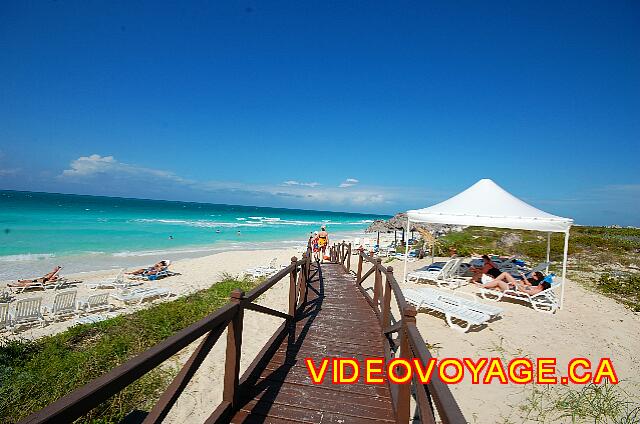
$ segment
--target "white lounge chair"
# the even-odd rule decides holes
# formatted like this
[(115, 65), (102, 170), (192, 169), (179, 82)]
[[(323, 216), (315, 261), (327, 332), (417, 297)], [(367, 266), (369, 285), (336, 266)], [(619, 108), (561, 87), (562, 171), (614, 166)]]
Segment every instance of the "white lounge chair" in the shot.
[(123, 289), (129, 287), (144, 284), (140, 281), (131, 281), (126, 279), (125, 270), (123, 267), (116, 276), (117, 277), (110, 278), (97, 282), (89, 282), (85, 283), (85, 286), (91, 289), (99, 289), (118, 288)]
[(274, 257), (267, 266), (259, 266), (245, 270), (245, 274), (250, 276), (254, 278), (265, 277), (274, 274), (282, 269), (286, 267), (285, 265), (277, 266), (277, 257)]
[(84, 301), (80, 303), (79, 308), (81, 312), (85, 314), (98, 312), (106, 310), (109, 311), (114, 307), (109, 303), (109, 293), (101, 293), (99, 294), (91, 295)]
[(7, 330), (10, 326), (9, 305), (8, 303), (0, 303), (0, 332)]
[(168, 297), (174, 294), (165, 288), (149, 287), (142, 288), (126, 289), (110, 295), (114, 299), (126, 304), (133, 303), (141, 304), (146, 300), (148, 300), (160, 297)]
[(71, 280), (63, 277), (50, 281), (44, 283), (44, 288), (47, 289), (63, 290), (81, 283), (81, 281), (77, 280)]
[(115, 317), (117, 315), (114, 313), (109, 313), (105, 314), (97, 314), (80, 317), (75, 320), (75, 324), (93, 324), (95, 323), (104, 321), (111, 318)]
[(435, 296), (444, 301), (455, 304), (464, 306), (470, 309), (470, 310), (486, 314), (493, 318), (497, 317), (503, 313), (503, 308), (480, 302), (471, 294), (469, 299), (462, 296), (466, 293), (457, 292), (461, 295), (455, 295), (450, 292), (439, 291), (435, 289), (427, 287), (421, 287), (413, 290), (423, 293), (426, 293), (431, 296)]
[[(444, 314), (447, 323), (452, 329), (463, 332), (467, 332), (473, 325), (482, 325), (493, 318), (489, 315), (472, 309), (460, 303), (451, 301), (451, 299), (443, 299), (439, 296), (428, 292), (420, 292), (414, 289), (406, 289), (402, 291), (407, 302), (415, 306), (418, 311), (423, 310), (429, 310)], [(466, 324), (458, 324), (453, 320), (461, 321)]]
[(53, 321), (66, 316), (77, 314), (76, 302), (77, 290), (70, 290), (57, 293), (54, 298), (53, 304), (48, 307), (45, 307), (45, 314), (49, 316)]
[(45, 288), (44, 284), (40, 281), (34, 281), (26, 283), (18, 283), (14, 284), (12, 283), (7, 285), (7, 288), (13, 292), (18, 294), (33, 289), (39, 289), (44, 290)]
[(451, 267), (448, 272), (442, 273), (439, 277), (434, 280), (439, 288), (456, 289), (464, 285), (469, 284), (469, 279), (461, 276), (458, 271), (463, 263), (463, 258), (454, 258), (455, 261)]
[(444, 279), (449, 277), (451, 273), (452, 269), (456, 269), (453, 267), (459, 266), (459, 262), (461, 262), (462, 258), (453, 258), (448, 261), (445, 264), (441, 269), (437, 270), (425, 270), (415, 271), (407, 274), (407, 282), (417, 282), (421, 280), (427, 280), (437, 282)]
[(551, 283), (551, 287), (538, 293), (531, 295), (525, 291), (519, 290), (518, 288), (502, 291), (495, 289), (480, 288), (480, 293), (483, 298), (488, 300), (499, 301), (504, 298), (506, 298), (523, 301), (530, 304), (534, 310), (551, 314), (555, 313), (559, 306), (559, 299), (554, 290), (562, 285), (561, 281)]
[(42, 297), (34, 297), (18, 300), (15, 304), (15, 310), (14, 315), (10, 318), (12, 322), (12, 330), (13, 332), (18, 325), (26, 325), (34, 323), (38, 323), (42, 326), (44, 326), (45, 321), (41, 311)]

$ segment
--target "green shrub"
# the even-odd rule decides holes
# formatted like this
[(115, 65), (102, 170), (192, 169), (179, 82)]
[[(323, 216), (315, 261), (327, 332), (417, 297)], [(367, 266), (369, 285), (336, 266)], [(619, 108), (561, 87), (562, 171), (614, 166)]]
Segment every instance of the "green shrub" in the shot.
[(608, 274), (603, 274), (597, 282), (596, 286), (598, 290), (612, 297), (636, 311), (640, 311), (640, 274), (630, 274), (624, 277), (615, 278)]
[[(165, 302), (137, 312), (94, 324), (75, 326), (64, 332), (34, 341), (0, 339), (0, 422), (12, 423), (43, 407), (103, 374), (209, 314), (227, 302), (230, 292), (236, 288), (248, 291), (256, 284), (250, 280), (238, 281), (227, 276), (222, 281), (207, 289), (170, 302)], [(134, 409), (149, 409), (177, 371), (166, 365), (157, 368), (96, 408), (78, 422), (117, 422)]]

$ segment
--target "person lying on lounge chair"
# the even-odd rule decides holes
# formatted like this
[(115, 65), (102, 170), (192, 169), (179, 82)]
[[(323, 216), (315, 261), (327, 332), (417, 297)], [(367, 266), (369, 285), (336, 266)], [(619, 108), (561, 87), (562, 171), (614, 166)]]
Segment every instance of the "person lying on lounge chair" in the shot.
[(522, 281), (516, 280), (510, 273), (504, 272), (492, 281), (485, 284), (475, 283), (477, 285), (486, 288), (495, 288), (501, 291), (512, 290), (518, 289), (531, 295), (539, 293), (551, 287), (549, 282), (544, 281), (545, 276), (540, 272), (535, 272), (531, 277), (527, 278), (521, 273), (523, 279)]
[(487, 254), (483, 255), (482, 254), (483, 266), (479, 268), (475, 267), (471, 267), (470, 269), (473, 273), (470, 282), (475, 283), (482, 281), (484, 282), (488, 282), (496, 278), (501, 274), (498, 268), (491, 260)]
[[(61, 266), (56, 266), (52, 272), (46, 274), (42, 277), (33, 279), (28, 279), (18, 280), (17, 285), (26, 285), (34, 283), (46, 283), (55, 281), (59, 278), (58, 274), (62, 268)], [(16, 287), (16, 284), (11, 285)]]
[(134, 275), (141, 275), (143, 274), (148, 275), (152, 275), (157, 273), (165, 269), (169, 266), (169, 261), (163, 260), (150, 267), (146, 268), (142, 268), (134, 271), (128, 272), (125, 274)]

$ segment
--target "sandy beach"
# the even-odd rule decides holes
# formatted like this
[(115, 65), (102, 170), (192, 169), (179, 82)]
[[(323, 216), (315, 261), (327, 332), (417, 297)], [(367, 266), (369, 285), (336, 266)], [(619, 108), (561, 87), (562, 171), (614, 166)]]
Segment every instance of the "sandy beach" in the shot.
[[(553, 315), (537, 312), (527, 305), (517, 301), (505, 300), (498, 302), (479, 299), (477, 287), (466, 285), (454, 291), (443, 290), (448, 293), (477, 299), (481, 302), (503, 308), (502, 317), (483, 328), (473, 328), (465, 334), (451, 329), (442, 315), (420, 312), (417, 316), (417, 325), (433, 356), (438, 358), (455, 357), (499, 357), (506, 363), (517, 357), (537, 358), (546, 357), (556, 357), (558, 374), (565, 376), (568, 362), (574, 357), (586, 357), (595, 365), (602, 358), (611, 358), (620, 382), (619, 386), (640, 403), (640, 316), (617, 302), (598, 293), (591, 291), (568, 279), (566, 287), (564, 308)], [(528, 416), (522, 407), (528, 405), (533, 406), (534, 397), (540, 408), (549, 407), (562, 393), (563, 387), (559, 385), (555, 387), (511, 384), (472, 385), (467, 375), (462, 383), (449, 386), (469, 422), (486, 423), (498, 422), (511, 423), (539, 422), (535, 411)], [(385, 265), (393, 267), (397, 278), (401, 281), (404, 264), (403, 260), (392, 260)], [(408, 263), (407, 269), (411, 271), (431, 263), (431, 257)], [(438, 287), (425, 282), (400, 284), (402, 288)], [(540, 394), (534, 394), (534, 390), (550, 390), (540, 403)], [(372, 281), (370, 277), (362, 286), (372, 287)], [(357, 270), (357, 261), (352, 259), (352, 270)], [(450, 259), (435, 257), (434, 261), (444, 261)], [(580, 386), (569, 386), (578, 390)], [(370, 267), (365, 264), (364, 271)]]
[[(490, 302), (505, 309), (501, 319), (491, 322), (486, 326), (463, 334), (449, 328), (442, 317), (427, 313), (418, 313), (417, 324), (433, 355), (437, 357), (499, 357), (506, 361), (519, 357), (557, 357), (559, 371), (574, 357), (586, 357), (596, 362), (603, 357), (611, 358), (621, 381), (620, 387), (636, 397), (640, 392), (640, 357), (640, 316), (612, 300), (569, 281), (566, 287), (565, 308), (552, 315), (540, 313), (525, 305), (514, 301)], [(177, 297), (206, 288), (220, 279), (223, 274), (240, 275), (248, 268), (267, 264), (275, 257), (278, 265), (289, 265), (292, 256), (301, 256), (301, 249), (274, 249), (225, 252), (199, 258), (178, 260), (171, 265), (171, 269), (179, 274), (152, 283), (171, 290)], [(474, 386), (466, 379), (462, 384), (450, 386), (465, 415), (470, 422), (535, 422), (535, 413), (528, 417), (521, 407), (531, 401), (535, 388), (531, 386), (503, 385)], [(216, 405), (221, 401), (224, 369), (225, 334), (223, 335), (167, 418), (166, 422), (204, 422), (211, 410), (210, 405)], [(241, 367), (243, 372), (283, 320), (246, 310), (244, 322), (243, 348)], [(284, 279), (261, 297), (259, 303), (281, 311), (287, 308), (288, 280)], [(33, 327), (19, 333), (17, 337), (36, 338), (62, 331), (74, 324), (72, 319), (48, 324), (44, 327)], [(118, 271), (110, 270), (68, 275), (86, 282), (96, 282), (115, 275)], [(194, 343), (166, 364), (177, 367), (186, 360), (198, 343)], [(21, 294), (16, 297), (42, 296), (44, 305), (50, 304), (55, 294), (53, 290)], [(90, 289), (80, 283), (76, 288), (79, 300), (99, 291), (115, 291)], [(404, 261), (383, 259), (386, 264), (394, 267), (400, 281)], [(458, 295), (476, 296), (476, 287), (468, 285), (454, 291)], [(409, 271), (431, 263), (431, 258), (427, 258), (409, 263)], [(130, 313), (136, 307), (118, 307), (116, 314)], [(402, 287), (436, 287), (429, 284), (403, 284)], [(563, 387), (551, 388), (550, 402)], [(352, 259), (352, 269), (356, 270), (357, 262), (355, 255)], [(383, 239), (383, 244), (394, 237), (387, 235)], [(372, 285), (370, 280), (363, 285)]]

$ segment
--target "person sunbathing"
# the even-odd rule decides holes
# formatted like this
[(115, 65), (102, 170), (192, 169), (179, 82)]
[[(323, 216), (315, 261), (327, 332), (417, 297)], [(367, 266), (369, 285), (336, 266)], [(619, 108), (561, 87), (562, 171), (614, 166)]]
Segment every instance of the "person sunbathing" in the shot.
[(483, 267), (470, 267), (469, 270), (473, 272), (473, 276), (471, 277), (470, 282), (475, 283), (482, 281), (483, 283), (487, 283), (493, 279), (497, 278), (500, 274), (500, 272), (495, 264), (491, 260), (488, 255), (482, 255)]
[(165, 269), (169, 266), (169, 261), (163, 260), (150, 267), (146, 268), (142, 268), (134, 271), (128, 272), (125, 274), (134, 275), (143, 275), (141, 274), (149, 275), (153, 275)]
[(494, 288), (501, 291), (512, 290), (516, 290), (516, 288), (529, 294), (536, 294), (551, 287), (549, 282), (544, 281), (545, 276), (540, 272), (535, 272), (528, 278), (522, 273), (520, 273), (523, 279), (521, 281), (516, 279), (510, 274), (505, 271), (493, 280), (485, 284), (473, 283), (479, 286), (486, 288)]
[[(55, 281), (59, 278), (58, 274), (62, 268), (61, 266), (56, 266), (51, 272), (46, 274), (42, 277), (37, 278), (33, 279), (28, 279), (18, 280), (17, 283), (19, 285), (26, 285), (34, 283), (46, 283)], [(13, 284), (14, 287), (17, 284)]]

